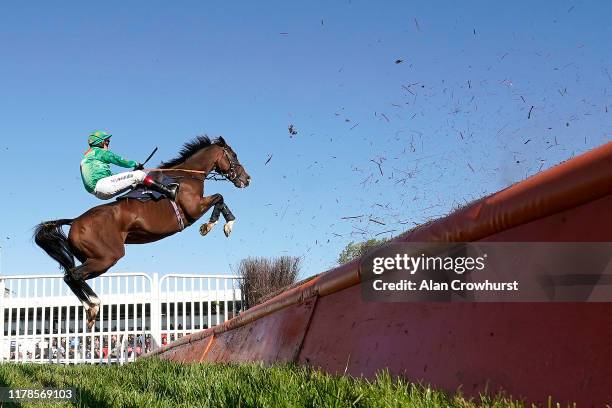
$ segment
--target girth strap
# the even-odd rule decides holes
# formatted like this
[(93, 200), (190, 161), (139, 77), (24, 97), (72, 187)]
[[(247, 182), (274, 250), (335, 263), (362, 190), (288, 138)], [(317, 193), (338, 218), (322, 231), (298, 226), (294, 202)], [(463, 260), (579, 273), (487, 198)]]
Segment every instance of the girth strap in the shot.
[(185, 229), (185, 225), (183, 219), (181, 215), (178, 207), (174, 200), (168, 200), (171, 204), (177, 218), (179, 229), (179, 231), (181, 231)]

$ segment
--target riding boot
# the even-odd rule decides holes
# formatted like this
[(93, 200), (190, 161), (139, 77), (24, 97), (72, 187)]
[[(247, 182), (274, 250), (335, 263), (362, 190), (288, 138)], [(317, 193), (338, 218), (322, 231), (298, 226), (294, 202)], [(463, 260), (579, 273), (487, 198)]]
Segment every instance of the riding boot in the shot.
[(151, 177), (147, 176), (142, 183), (149, 188), (164, 195), (174, 201), (175, 201), (178, 193), (179, 184), (175, 183), (170, 184), (166, 186), (166, 185), (160, 183), (155, 181)]

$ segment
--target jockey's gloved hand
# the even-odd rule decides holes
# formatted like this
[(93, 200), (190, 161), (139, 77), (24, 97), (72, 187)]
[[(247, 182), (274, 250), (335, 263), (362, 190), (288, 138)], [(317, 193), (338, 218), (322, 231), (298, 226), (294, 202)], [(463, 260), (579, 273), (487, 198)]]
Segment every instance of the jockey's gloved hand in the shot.
[(144, 170), (144, 165), (140, 163), (138, 163), (134, 168), (134, 170)]

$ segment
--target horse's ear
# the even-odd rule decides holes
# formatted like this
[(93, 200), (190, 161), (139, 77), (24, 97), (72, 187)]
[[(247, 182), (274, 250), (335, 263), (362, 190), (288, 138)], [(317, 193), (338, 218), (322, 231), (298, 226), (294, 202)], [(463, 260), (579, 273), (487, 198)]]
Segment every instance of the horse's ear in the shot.
[(216, 144), (222, 147), (226, 147), (228, 145), (222, 136), (219, 136)]

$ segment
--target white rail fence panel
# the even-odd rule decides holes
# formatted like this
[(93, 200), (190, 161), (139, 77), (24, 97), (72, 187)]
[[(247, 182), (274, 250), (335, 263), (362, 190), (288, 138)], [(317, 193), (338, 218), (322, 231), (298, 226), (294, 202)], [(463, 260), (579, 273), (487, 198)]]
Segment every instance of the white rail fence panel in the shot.
[(97, 293), (102, 303), (95, 325), (91, 330), (87, 330), (84, 308), (63, 281), (63, 275), (44, 275), (0, 276), (0, 361), (73, 364), (82, 363), (122, 363), (133, 360), (146, 352), (190, 333), (222, 323), (238, 313), (242, 304), (238, 278), (234, 276), (218, 275), (190, 275), (170, 274), (159, 278), (158, 274), (148, 275), (144, 273), (110, 273), (88, 281), (93, 290)]
[(239, 280), (236, 276), (218, 275), (200, 275), (168, 274), (161, 278), (159, 284), (159, 294), (160, 338), (155, 339), (157, 343), (164, 345), (185, 335), (205, 329), (222, 323), (238, 314), (241, 307), (241, 293), (239, 287)]

